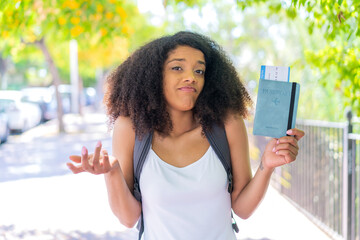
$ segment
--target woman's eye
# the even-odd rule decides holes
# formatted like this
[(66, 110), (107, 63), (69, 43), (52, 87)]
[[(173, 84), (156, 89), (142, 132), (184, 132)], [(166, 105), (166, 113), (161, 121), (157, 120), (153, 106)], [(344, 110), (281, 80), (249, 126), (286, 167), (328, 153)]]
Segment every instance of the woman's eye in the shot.
[(205, 71), (203, 70), (197, 70), (195, 71), (197, 74), (204, 75), (205, 73)]
[(172, 67), (172, 70), (176, 70), (177, 71), (182, 70), (182, 68), (178, 66), (174, 66), (176, 67)]

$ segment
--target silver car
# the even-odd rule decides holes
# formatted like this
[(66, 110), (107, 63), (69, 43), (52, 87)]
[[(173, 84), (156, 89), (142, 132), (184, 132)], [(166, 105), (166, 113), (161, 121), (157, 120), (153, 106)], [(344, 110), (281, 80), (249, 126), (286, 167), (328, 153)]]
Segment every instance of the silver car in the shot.
[(10, 133), (9, 123), (8, 116), (5, 110), (5, 108), (0, 106), (0, 144), (6, 142), (8, 137)]
[(10, 90), (2, 90), (0, 93), (0, 107), (5, 107), (9, 120), (9, 126), (10, 130), (23, 132), (30, 128), (31, 128), (39, 124), (41, 120), (41, 110), (39, 106), (35, 104), (22, 101), (22, 94), (20, 91)]
[(43, 122), (56, 118), (57, 114), (57, 105), (55, 97), (55, 94), (47, 87), (30, 87), (26, 88), (23, 88), (21, 91), (23, 95), (22, 97), (22, 101), (24, 102), (28, 102), (33, 103), (39, 105), (42, 114), (41, 119), (42, 123)]

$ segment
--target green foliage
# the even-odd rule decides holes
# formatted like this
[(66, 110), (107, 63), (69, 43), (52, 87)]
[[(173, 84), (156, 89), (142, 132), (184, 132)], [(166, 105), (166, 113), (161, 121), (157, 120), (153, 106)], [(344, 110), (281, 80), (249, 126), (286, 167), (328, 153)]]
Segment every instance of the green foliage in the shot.
[(134, 5), (115, 0), (109, 1), (65, 0), (55, 1), (49, 0), (45, 1), (35, 0), (25, 0), (23, 1), (10, 1), (6, 4), (1, 12), (3, 16), (0, 20), (2, 24), (1, 35), (5, 37), (9, 34), (19, 36), (26, 42), (33, 42), (47, 35), (56, 34), (56, 39), (60, 41), (72, 39), (82, 40), (83, 39), (87, 40), (91, 37), (90, 42), (98, 43), (107, 38), (113, 36), (126, 36), (131, 32), (131, 28), (127, 22), (128, 16), (137, 15)]
[(320, 32), (321, 36), (317, 38), (324, 44), (319, 48), (305, 48), (305, 58), (308, 65), (313, 69), (313, 73), (317, 78), (321, 85), (328, 91), (340, 92), (346, 99), (344, 106), (350, 106), (357, 115), (360, 115), (360, 88), (359, 84), (360, 74), (360, 51), (360, 42), (359, 38), (360, 34), (360, 21), (359, 17), (360, 1), (342, 0), (335, 1), (331, 0), (314, 1), (308, 0), (292, 0), (290, 5), (284, 2), (260, 0), (237, 0), (237, 4), (240, 9), (244, 10), (253, 6), (267, 6), (269, 15), (275, 15), (285, 17), (283, 21), (293, 20), (297, 17), (303, 19), (309, 34), (312, 35), (316, 32)]
[(69, 81), (69, 40), (76, 39), (78, 43), (79, 55), (79, 71), (82, 78), (87, 81), (84, 85), (89, 85), (95, 79), (95, 72), (97, 68), (109, 68), (121, 62), (128, 54), (130, 48), (138, 45), (148, 37), (156, 33), (156, 29), (148, 24), (145, 18), (139, 13), (135, 4), (131, 1), (109, 0), (90, 1), (86, 0), (61, 0), (57, 1), (51, 0), (18, 0), (14, 1), (1, 1), (0, 16), (0, 53), (3, 57), (10, 56), (15, 63), (25, 59), (30, 59), (34, 56), (39, 55), (39, 49), (32, 44), (44, 38), (65, 83)]
[(307, 6), (305, 9), (308, 14), (306, 20), (310, 34), (315, 26), (323, 33), (326, 43), (322, 49), (316, 52), (312, 51), (307, 51), (307, 59), (310, 64), (323, 74), (321, 81), (325, 86), (330, 83), (326, 77), (325, 72), (331, 72), (335, 79), (335, 88), (340, 90), (347, 99), (346, 105), (350, 106), (357, 115), (360, 115), (360, 85), (359, 81), (360, 77), (360, 50), (359, 52), (360, 43), (359, 39), (360, 33), (360, 22), (359, 15), (360, 1), (345, 1), (323, 1), (319, 4), (309, 1), (304, 1), (303, 5), (297, 7), (301, 10), (303, 6)]
[[(347, 100), (344, 106), (350, 106), (358, 116), (360, 113), (360, 86), (359, 82), (360, 74), (360, 61), (359, 63), (360, 54), (359, 50), (360, 42), (358, 38), (360, 35), (359, 27), (360, 23), (358, 10), (360, 6), (359, 1), (323, 1), (319, 4), (312, 1), (304, 1), (300, 4), (296, 4), (296, 0), (292, 2), (300, 10), (305, 10), (307, 14), (306, 21), (309, 33), (313, 33), (314, 28), (318, 28), (321, 32), (325, 40), (324, 46), (321, 50), (315, 51), (310, 50), (306, 52), (306, 57), (307, 61), (317, 72), (321, 74), (320, 81), (324, 86), (333, 85), (335, 90), (341, 91), (343, 95)], [(330, 81), (328, 76), (332, 76), (332, 81)]]

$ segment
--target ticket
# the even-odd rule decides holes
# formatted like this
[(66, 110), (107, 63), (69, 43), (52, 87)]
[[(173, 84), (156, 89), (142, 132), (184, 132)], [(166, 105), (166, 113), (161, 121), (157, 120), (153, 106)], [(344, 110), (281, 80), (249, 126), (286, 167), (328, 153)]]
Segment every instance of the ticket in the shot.
[(290, 67), (280, 66), (272, 66), (262, 65), (261, 68), (260, 75), (260, 79), (273, 80), (280, 81), (289, 82), (290, 74)]

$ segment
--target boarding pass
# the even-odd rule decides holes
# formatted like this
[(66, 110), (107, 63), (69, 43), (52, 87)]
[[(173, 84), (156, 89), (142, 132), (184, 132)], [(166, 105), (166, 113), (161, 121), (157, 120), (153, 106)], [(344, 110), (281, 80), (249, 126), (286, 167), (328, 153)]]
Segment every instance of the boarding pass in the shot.
[(262, 65), (261, 68), (260, 75), (260, 79), (272, 80), (279, 81), (289, 82), (290, 74), (290, 67), (278, 66), (272, 66)]

